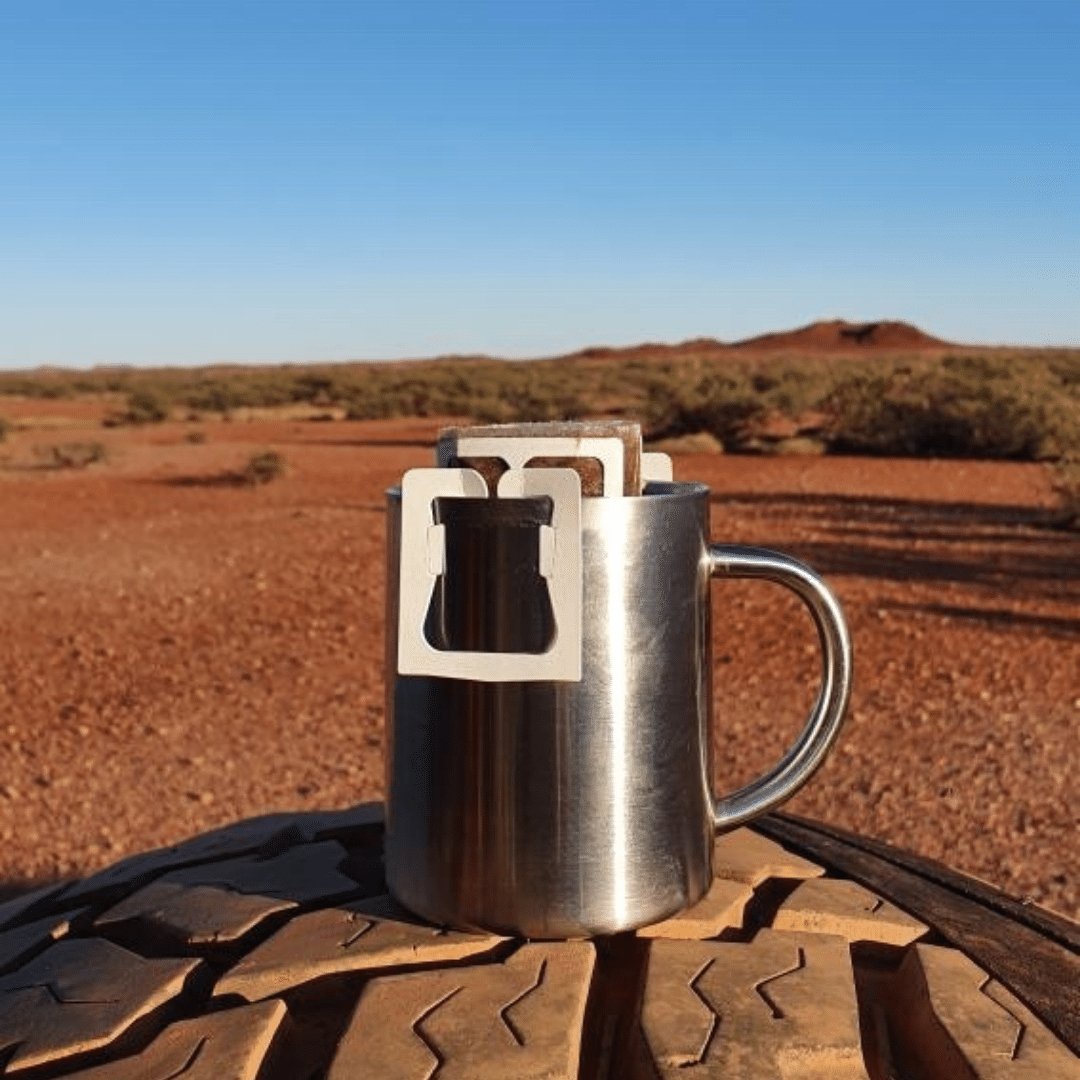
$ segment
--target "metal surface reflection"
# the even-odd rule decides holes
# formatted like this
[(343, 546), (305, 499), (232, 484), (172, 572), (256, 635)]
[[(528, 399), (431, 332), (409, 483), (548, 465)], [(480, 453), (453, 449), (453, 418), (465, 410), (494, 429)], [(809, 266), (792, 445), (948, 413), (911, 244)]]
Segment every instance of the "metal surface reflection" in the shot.
[[(713, 825), (729, 827), (790, 795), (816, 769), (837, 734), (850, 684), (850, 650), (840, 610), (822, 582), (803, 566), (773, 553), (708, 545), (708, 489), (699, 484), (653, 483), (638, 497), (581, 500), (581, 681), (486, 681), (397, 674), (397, 597), (401, 520), (400, 493), (388, 493), (387, 877), (399, 901), (432, 921), (538, 937), (571, 937), (621, 931), (663, 919), (701, 898), (710, 880)], [(806, 601), (820, 630), (825, 675), (818, 703), (799, 741), (765, 779), (715, 803), (710, 788), (710, 579), (715, 574), (764, 577), (792, 588)], [(488, 581), (481, 592), (489, 626), (499, 627), (507, 648), (522, 640), (534, 615), (516, 589), (492, 590)], [(519, 529), (492, 533), (489, 565), (515, 565), (520, 554), (495, 549), (523, 542)], [(486, 509), (481, 500), (456, 510), (458, 521), (474, 513), (480, 526)], [(467, 607), (470, 583), (457, 575), (455, 604)], [(488, 629), (484, 649), (504, 648)]]

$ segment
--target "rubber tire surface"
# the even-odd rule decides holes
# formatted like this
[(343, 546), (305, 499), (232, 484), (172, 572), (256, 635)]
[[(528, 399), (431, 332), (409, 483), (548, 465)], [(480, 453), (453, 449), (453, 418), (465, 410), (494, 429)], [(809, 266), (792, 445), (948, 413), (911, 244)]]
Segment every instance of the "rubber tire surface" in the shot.
[(303, 1080), (377, 1077), (381, 1080), (462, 1080), (707, 1078), (1078, 1078), (1078, 926), (936, 864), (812, 822), (776, 815), (717, 841), (714, 887), (697, 908), (642, 932), (588, 942), (525, 942), (426, 926), (384, 896), (381, 807), (367, 805), (340, 812), (272, 816), (247, 821), (124, 861), (94, 876), (0, 903), (0, 1074), (18, 1077), (79, 1077), (85, 1080)]

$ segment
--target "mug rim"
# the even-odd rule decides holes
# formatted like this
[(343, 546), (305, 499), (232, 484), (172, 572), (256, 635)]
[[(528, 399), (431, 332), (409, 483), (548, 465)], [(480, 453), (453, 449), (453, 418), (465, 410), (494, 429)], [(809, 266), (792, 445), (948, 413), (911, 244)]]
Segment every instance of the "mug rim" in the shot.
[[(687, 498), (709, 493), (710, 489), (705, 483), (698, 481), (673, 481), (648, 481), (641, 495), (592, 496), (583, 498), (583, 502), (639, 502), (645, 499), (664, 499)], [(401, 500), (401, 485), (395, 485), (384, 490), (387, 499), (398, 502)]]

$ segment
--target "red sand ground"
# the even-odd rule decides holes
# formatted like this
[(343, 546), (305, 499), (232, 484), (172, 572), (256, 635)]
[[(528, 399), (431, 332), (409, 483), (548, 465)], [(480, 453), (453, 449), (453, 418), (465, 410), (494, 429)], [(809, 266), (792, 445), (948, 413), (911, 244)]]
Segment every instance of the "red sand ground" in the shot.
[[(0, 449), (0, 877), (0, 887), (75, 874), (237, 818), (274, 810), (338, 806), (382, 795), (383, 492), (409, 466), (428, 463), (435, 422), (295, 423), (206, 423), (207, 443), (186, 443), (192, 425), (170, 424), (135, 430), (66, 429), (62, 437), (105, 441), (111, 460), (80, 473), (32, 469), (31, 446), (59, 438), (47, 430), (18, 431)], [(1078, 904), (1075, 852), (1077, 725), (1080, 714), (1080, 547), (1077, 537), (1045, 526), (1052, 498), (1047, 471), (1036, 465), (847, 459), (692, 456), (677, 459), (677, 476), (706, 480), (715, 491), (714, 537), (725, 542), (774, 545), (825, 571), (846, 607), (856, 647), (856, 688), (848, 726), (836, 753), (792, 809), (906, 845), (1075, 916)], [(768, 584), (729, 583), (715, 587), (716, 772), (721, 788), (744, 781), (778, 755), (810, 703), (817, 659), (813, 633), (796, 601)], [(286, 477), (260, 489), (239, 489), (218, 479), (265, 446), (281, 450), (291, 467)]]

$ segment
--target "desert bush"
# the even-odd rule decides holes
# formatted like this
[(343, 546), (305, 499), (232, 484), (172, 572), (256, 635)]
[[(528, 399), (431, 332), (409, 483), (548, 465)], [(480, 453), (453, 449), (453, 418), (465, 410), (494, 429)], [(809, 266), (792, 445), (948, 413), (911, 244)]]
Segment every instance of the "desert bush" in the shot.
[(351, 393), (356, 380), (350, 373), (327, 370), (298, 373), (293, 380), (290, 393), (294, 402), (311, 404), (318, 407), (324, 407), (336, 404)]
[(201, 413), (206, 412), (226, 413), (240, 404), (225, 384), (211, 380), (203, 381), (188, 389), (184, 395), (184, 403), (188, 409)]
[(1044, 379), (1036, 380), (1001, 365), (989, 365), (980, 359), (975, 363), (912, 364), (847, 372), (821, 402), (829, 418), (828, 437), (832, 449), (845, 452), (910, 456), (931, 456), (1039, 460), (1061, 454), (1069, 438), (1071, 406), (1065, 393)]
[(35, 447), (33, 452), (46, 468), (61, 469), (81, 469), (93, 464), (107, 460), (107, 450), (101, 442), (68, 442), (66, 443)]
[(832, 388), (836, 380), (835, 368), (828, 365), (781, 361), (756, 365), (747, 373), (753, 390), (768, 410), (788, 416), (793, 416), (818, 407)]
[(286, 468), (285, 457), (276, 451), (268, 450), (254, 454), (247, 462), (239, 474), (241, 481), (248, 486), (258, 486), (267, 484), (284, 475)]
[(142, 424), (162, 422), (168, 418), (169, 412), (168, 404), (161, 394), (151, 389), (141, 389), (130, 393), (124, 417), (126, 423), (138, 425)]
[(1052, 484), (1059, 501), (1059, 505), (1055, 517), (1056, 524), (1062, 527), (1076, 530), (1080, 529), (1080, 451), (1067, 454), (1054, 464), (1055, 473)]
[(506, 374), (492, 386), (479, 395), (474, 392), (464, 411), (482, 423), (564, 420), (577, 419), (587, 414), (587, 407), (571, 380), (559, 380), (525, 371)]
[(35, 374), (23, 373), (1, 373), (0, 378), (0, 392), (33, 399), (54, 400), (71, 397), (76, 391), (68, 381), (59, 381), (50, 373)]
[[(226, 414), (237, 408), (264, 406), (266, 402), (260, 389), (254, 385), (247, 386), (231, 380), (206, 379), (187, 389), (184, 394), (183, 403), (189, 409), (197, 411)], [(280, 401), (274, 401), (273, 404), (283, 404), (289, 399), (285, 397)]]
[(725, 448), (732, 448), (744, 439), (751, 424), (762, 417), (766, 410), (765, 400), (742, 371), (712, 371), (691, 382), (683, 382), (676, 376), (653, 380), (649, 387), (643, 413), (647, 433), (654, 438), (668, 438), (705, 431), (718, 439)]
[(282, 368), (272, 368), (254, 371), (201, 372), (176, 389), (176, 400), (188, 410), (201, 413), (224, 413), (243, 408), (272, 408), (307, 400), (316, 390), (297, 389), (304, 375)]
[(195, 445), (200, 445), (206, 443), (207, 439), (206, 433), (200, 429), (188, 432), (185, 436), (185, 441), (190, 444)]
[(576, 375), (547, 370), (537, 371), (529, 365), (489, 361), (464, 364), (458, 367), (442, 364), (425, 367), (372, 369), (347, 390), (346, 417), (353, 420), (376, 419), (399, 416), (454, 416), (469, 417), (482, 422), (507, 422), (525, 419), (537, 420), (571, 418), (583, 415), (585, 408)]
[(0, 419), (0, 442), (2, 442), (6, 439), (10, 426), (9, 422), (1, 416)]

